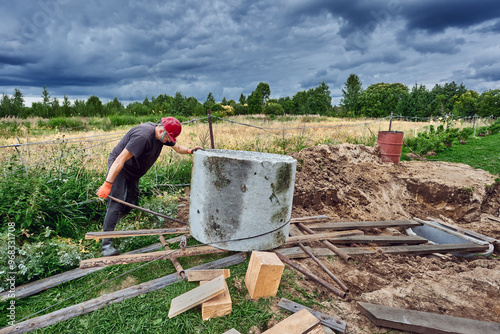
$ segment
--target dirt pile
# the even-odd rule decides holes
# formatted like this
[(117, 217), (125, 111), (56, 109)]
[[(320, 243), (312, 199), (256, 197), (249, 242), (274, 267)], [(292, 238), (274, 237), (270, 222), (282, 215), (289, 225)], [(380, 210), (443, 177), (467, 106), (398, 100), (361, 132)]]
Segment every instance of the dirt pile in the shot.
[[(333, 221), (352, 221), (387, 220), (435, 217), (446, 221), (500, 240), (500, 223), (489, 218), (498, 219), (500, 204), (500, 185), (494, 183), (494, 176), (466, 165), (441, 162), (418, 161), (402, 162), (398, 165), (380, 162), (378, 149), (361, 145), (342, 144), (333, 146), (319, 146), (306, 149), (292, 155), (297, 161), (297, 173), (295, 187), (293, 217), (325, 214)], [(468, 259), (445, 256), (439, 258), (415, 256), (377, 254), (363, 257), (348, 263), (336, 258), (322, 259), (328, 268), (337, 275), (350, 289), (347, 299), (341, 300), (326, 290), (304, 279), (300, 283), (304, 289), (319, 290), (323, 299), (317, 302), (327, 307), (321, 311), (347, 321), (347, 333), (364, 333), (380, 331), (359, 312), (356, 302), (360, 301), (486, 321), (500, 322), (500, 261), (497, 250), (493, 257)], [(312, 260), (305, 259), (300, 262), (324, 279), (331, 281)]]
[(483, 215), (491, 215), (498, 216), (500, 205), (499, 199), (500, 191), (500, 184), (494, 184), (494, 177), (486, 171), (475, 169), (467, 165), (425, 161), (404, 161), (397, 165), (380, 162), (378, 148), (361, 145), (344, 144), (340, 145), (312, 147), (292, 155), (297, 161), (297, 172), (294, 197), (294, 216), (302, 216), (314, 213), (327, 215), (334, 221), (383, 220), (421, 218), (433, 217), (468, 228), (473, 224), (480, 228), (477, 232), (484, 233), (500, 239), (500, 230), (497, 223), (484, 221), (482, 226), (477, 225)]

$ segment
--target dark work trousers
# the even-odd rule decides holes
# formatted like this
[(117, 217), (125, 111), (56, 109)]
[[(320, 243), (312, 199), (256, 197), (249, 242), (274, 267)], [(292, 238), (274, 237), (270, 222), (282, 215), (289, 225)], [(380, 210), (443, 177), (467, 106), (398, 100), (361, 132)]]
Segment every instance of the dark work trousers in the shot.
[[(137, 204), (139, 193), (138, 183), (139, 179), (125, 177), (122, 173), (119, 173), (113, 183), (110, 194), (112, 196), (132, 204)], [(113, 231), (120, 219), (130, 212), (131, 208), (108, 198), (107, 203), (107, 210), (104, 221), (103, 227), (103, 231)], [(112, 238), (104, 238), (102, 241), (102, 249), (112, 245)]]

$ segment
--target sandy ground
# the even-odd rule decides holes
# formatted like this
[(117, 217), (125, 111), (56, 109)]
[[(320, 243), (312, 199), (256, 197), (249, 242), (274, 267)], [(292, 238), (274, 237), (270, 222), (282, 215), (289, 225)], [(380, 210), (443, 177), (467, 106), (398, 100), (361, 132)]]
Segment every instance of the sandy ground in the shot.
[[(420, 218), (426, 220), (430, 216), (500, 240), (500, 223), (487, 218), (498, 218), (500, 206), (500, 184), (494, 184), (494, 177), (487, 172), (466, 165), (441, 162), (418, 161), (402, 162), (398, 165), (380, 162), (377, 149), (360, 145), (342, 145), (313, 147), (292, 155), (298, 160), (293, 216), (298, 217), (325, 214), (333, 221), (366, 221)], [(468, 258), (459, 258), (449, 255), (443, 257), (425, 256), (385, 255), (364, 256), (348, 263), (336, 258), (329, 259), (323, 258), (323, 262), (349, 287), (350, 291), (344, 300), (336, 297), (325, 289), (307, 280), (300, 281), (304, 288), (320, 290), (322, 298), (319, 302), (328, 307), (327, 313), (347, 322), (347, 333), (369, 333), (386, 332), (387, 329), (375, 326), (361, 314), (357, 307), (357, 300), (366, 302), (491, 322), (500, 322), (500, 255), (497, 249), (494, 257)], [(326, 280), (331, 281), (311, 259), (299, 262)]]
[[(292, 217), (327, 215), (330, 221), (371, 221), (419, 218), (425, 220), (432, 217), (500, 240), (500, 223), (488, 218), (499, 219), (500, 203), (500, 184), (494, 182), (495, 176), (467, 165), (442, 162), (418, 161), (401, 162), (398, 166), (391, 163), (381, 163), (377, 147), (368, 147), (361, 145), (342, 144), (338, 145), (312, 147), (291, 155), (297, 160), (297, 170)], [(376, 255), (359, 257), (354, 261), (345, 262), (337, 257), (322, 258), (323, 263), (348, 286), (349, 292), (343, 300), (319, 285), (304, 278), (298, 282), (304, 289), (321, 292), (317, 302), (325, 306), (321, 311), (348, 322), (346, 333), (386, 333), (389, 329), (375, 326), (358, 310), (357, 301), (429, 312), (484, 321), (500, 322), (500, 252), (496, 250), (494, 256), (474, 258), (458, 258), (451, 255), (437, 256)], [(296, 260), (327, 281), (334, 283), (311, 259)], [(181, 217), (187, 220), (189, 200), (184, 198), (185, 206), (179, 212)], [(273, 305), (271, 311), (277, 311), (277, 306)], [(381, 233), (376, 230), (367, 233)]]

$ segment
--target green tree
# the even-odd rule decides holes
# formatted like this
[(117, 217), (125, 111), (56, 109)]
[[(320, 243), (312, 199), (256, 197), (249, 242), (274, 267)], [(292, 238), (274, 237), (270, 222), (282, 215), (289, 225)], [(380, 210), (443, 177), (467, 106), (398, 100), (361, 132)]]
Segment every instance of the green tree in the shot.
[(342, 89), (343, 98), (342, 98), (340, 103), (342, 107), (353, 115), (359, 115), (361, 110), (360, 109), (360, 96), (363, 90), (362, 88), (362, 84), (357, 74), (350, 74), (345, 83), (345, 88)]
[(221, 102), (221, 105), (226, 106), (228, 104), (226, 99), (224, 96)]
[(284, 114), (284, 110), (282, 106), (280, 104), (272, 102), (271, 102), (267, 104), (266, 105), (263, 110), (263, 113), (267, 115), (282, 115)]
[(375, 118), (384, 117), (390, 115), (391, 111), (395, 111), (399, 101), (408, 95), (408, 87), (400, 83), (396, 83), (390, 84), (381, 82), (383, 83), (372, 84), (360, 94), (361, 115)]
[(325, 82), (321, 82), (316, 88), (309, 90), (307, 94), (306, 107), (306, 112), (309, 114), (313, 114), (324, 115), (329, 114), (332, 108), (331, 101), (331, 93), (328, 86)]
[(102, 116), (102, 110), (103, 108), (101, 100), (96, 96), (95, 95), (91, 95), (85, 104), (85, 115), (81, 115), (84, 116)]
[(434, 97), (433, 105), (433, 109), (432, 113), (435, 115), (444, 115), (449, 113), (453, 111), (455, 100), (468, 91), (463, 84), (457, 85), (454, 81), (443, 85), (435, 85), (431, 92)]
[(291, 114), (296, 109), (293, 101), (290, 97), (286, 96), (287, 97), (281, 97), (278, 99), (278, 103), (282, 106), (283, 109), (285, 114)]
[(211, 109), (212, 105), (216, 104), (215, 99), (213, 95), (212, 92), (209, 92), (205, 101), (203, 104), (206, 109)]
[(262, 113), (263, 108), (269, 97), (271, 92), (268, 84), (266, 83), (260, 82), (257, 86), (255, 90), (251, 93), (247, 99), (248, 109), (249, 114), (257, 114)]
[(500, 117), (500, 89), (495, 89), (491, 90), (487, 90), (482, 93), (477, 99), (477, 103), (476, 104), (478, 115), (482, 117), (490, 117), (488, 116)]
[(13, 110), (11, 102), (11, 100), (8, 95), (4, 94), (2, 95), (2, 99), (0, 103), (0, 117), (3, 117), (13, 115)]
[(186, 101), (186, 99), (182, 94), (181, 92), (176, 92), (174, 98), (172, 108), (173, 112), (178, 115), (187, 115), (188, 113)]
[(395, 112), (400, 115), (416, 117), (427, 117), (431, 116), (432, 112), (432, 103), (434, 98), (431, 92), (426, 89), (425, 85), (419, 85), (421, 86), (416, 85), (412, 87), (412, 91), (408, 94), (403, 96), (398, 103), (396, 107)]
[(458, 116), (474, 116), (477, 111), (476, 105), (479, 95), (478, 93), (472, 90), (470, 90), (456, 98), (453, 109), (453, 113)]
[(239, 103), (242, 105), (246, 104), (247, 102), (246, 103), (246, 98), (244, 94), (242, 92), (239, 99)]
[(13, 96), (11, 100), (12, 100), (12, 107), (14, 115), (20, 116), (23, 115), (24, 108), (25, 108), (23, 95), (21, 91), (20, 90), (16, 88)]

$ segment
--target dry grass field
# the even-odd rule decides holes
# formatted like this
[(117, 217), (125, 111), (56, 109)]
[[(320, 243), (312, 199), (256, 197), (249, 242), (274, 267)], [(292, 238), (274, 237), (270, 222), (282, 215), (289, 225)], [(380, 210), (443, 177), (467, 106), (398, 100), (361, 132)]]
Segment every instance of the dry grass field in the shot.
[[(389, 131), (390, 122), (389, 118), (379, 119), (350, 119), (313, 116), (299, 116), (273, 120), (258, 115), (256, 116), (235, 116), (225, 119), (214, 119), (213, 128), (215, 148), (220, 149), (257, 151), (282, 154), (287, 154), (320, 144), (354, 143), (359, 144), (374, 144), (378, 131)], [(12, 147), (2, 148), (0, 161), (2, 165), (13, 158), (18, 159), (21, 154), (23, 161), (18, 161), (32, 167), (65, 159), (74, 159), (75, 163), (81, 163), (83, 167), (96, 171), (105, 170), (108, 154), (120, 139), (132, 126), (124, 126), (108, 132), (101, 130), (75, 131), (66, 132), (53, 130), (41, 135), (32, 135), (29, 129), (21, 126), (18, 137), (0, 138), (0, 146), (22, 144), (18, 148)], [(199, 145), (207, 148), (211, 147), (209, 129), (207, 120), (184, 123), (182, 135), (178, 138), (180, 144), (189, 147)], [(391, 125), (391, 131), (405, 131), (405, 138), (410, 138), (432, 125), (436, 127), (444, 123), (437, 121), (412, 122), (394, 118)], [(185, 158), (173, 153), (173, 150), (165, 150), (158, 162), (162, 164)], [(471, 124), (456, 122), (452, 126), (460, 127)], [(34, 118), (31, 129), (36, 127), (38, 120)]]

